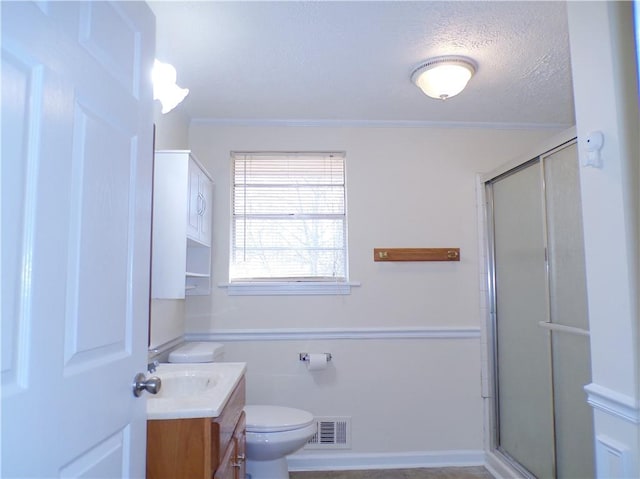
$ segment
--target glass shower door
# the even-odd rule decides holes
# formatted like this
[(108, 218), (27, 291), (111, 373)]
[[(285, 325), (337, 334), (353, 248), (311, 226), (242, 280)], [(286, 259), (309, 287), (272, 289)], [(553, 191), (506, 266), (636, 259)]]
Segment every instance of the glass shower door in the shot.
[(556, 447), (557, 478), (584, 478), (595, 477), (592, 410), (586, 401), (584, 386), (591, 381), (590, 349), (582, 221), (577, 147), (574, 143), (542, 157), (544, 168), (548, 253), (550, 312), (549, 324), (542, 326), (551, 331)]
[(517, 467), (539, 478), (594, 478), (593, 418), (583, 387), (590, 382), (590, 352), (577, 145), (573, 141), (487, 183), (487, 194), (491, 205), (494, 294), (494, 348), (496, 407), (496, 448)]
[(542, 194), (543, 188), (540, 162), (536, 161), (492, 181), (494, 262), (495, 272), (495, 313), (498, 437), (498, 449), (539, 478), (554, 477), (555, 464), (551, 367), (551, 355), (548, 333), (538, 325), (548, 319), (548, 296), (545, 260), (545, 238)]

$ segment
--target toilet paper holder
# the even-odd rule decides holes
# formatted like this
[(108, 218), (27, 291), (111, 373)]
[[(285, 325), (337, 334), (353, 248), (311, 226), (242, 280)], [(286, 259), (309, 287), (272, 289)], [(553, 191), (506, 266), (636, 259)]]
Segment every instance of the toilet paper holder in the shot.
[[(309, 361), (309, 353), (299, 353), (299, 360), (301, 361), (305, 361), (305, 362)], [(323, 353), (326, 357), (326, 361), (328, 362), (332, 360), (332, 356), (331, 353)]]

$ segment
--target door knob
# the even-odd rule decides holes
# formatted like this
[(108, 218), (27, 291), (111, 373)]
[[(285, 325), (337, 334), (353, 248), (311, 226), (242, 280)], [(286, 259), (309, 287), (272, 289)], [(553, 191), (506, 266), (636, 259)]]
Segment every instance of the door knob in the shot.
[(139, 373), (134, 377), (133, 388), (133, 392), (134, 396), (139, 397), (145, 390), (152, 394), (156, 394), (160, 391), (161, 387), (161, 378), (153, 376), (148, 379), (146, 378), (144, 373)]

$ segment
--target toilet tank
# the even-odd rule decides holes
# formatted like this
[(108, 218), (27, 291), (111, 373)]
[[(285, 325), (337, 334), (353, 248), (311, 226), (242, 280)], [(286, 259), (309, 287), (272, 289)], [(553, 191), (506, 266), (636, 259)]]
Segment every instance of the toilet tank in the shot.
[(168, 361), (171, 363), (197, 363), (220, 362), (224, 360), (224, 345), (220, 343), (208, 342), (187, 342), (174, 350), (169, 355)]

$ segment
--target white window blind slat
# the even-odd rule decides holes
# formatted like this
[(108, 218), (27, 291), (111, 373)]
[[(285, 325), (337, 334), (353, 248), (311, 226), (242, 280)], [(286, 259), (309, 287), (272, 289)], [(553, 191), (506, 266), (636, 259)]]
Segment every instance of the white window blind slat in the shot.
[(233, 153), (232, 157), (233, 167), (232, 246), (230, 272), (230, 281), (280, 281), (293, 279), (297, 281), (347, 281), (345, 173), (344, 153)]

